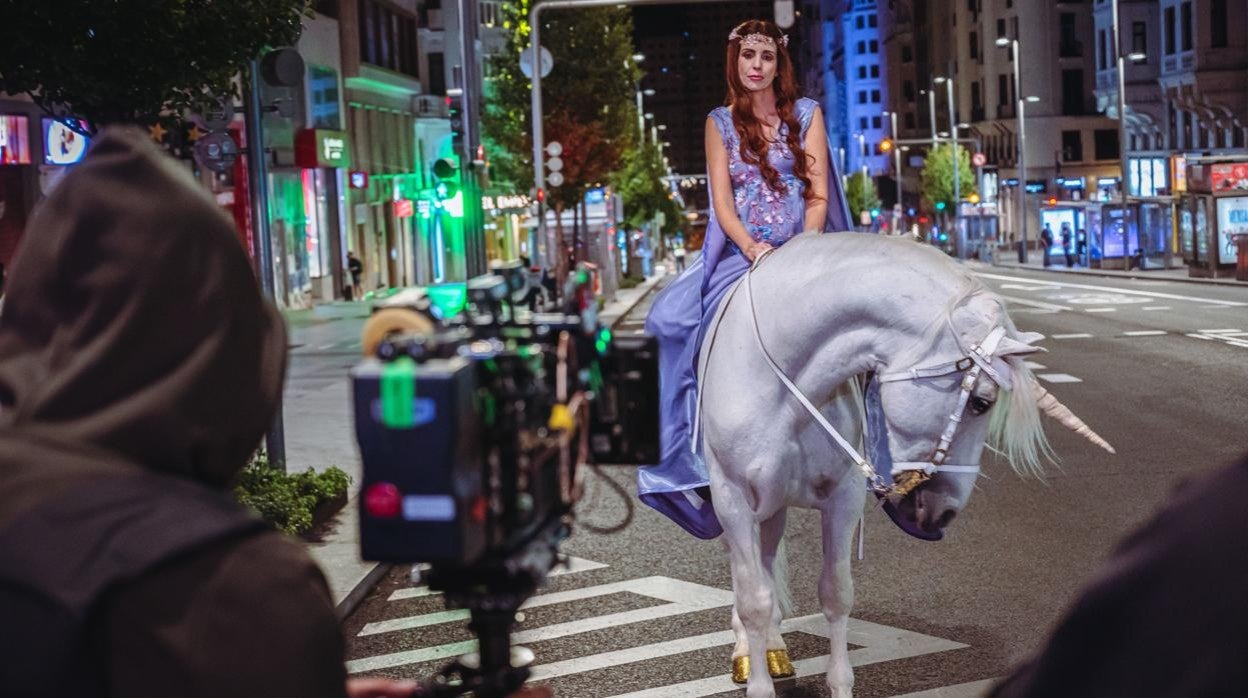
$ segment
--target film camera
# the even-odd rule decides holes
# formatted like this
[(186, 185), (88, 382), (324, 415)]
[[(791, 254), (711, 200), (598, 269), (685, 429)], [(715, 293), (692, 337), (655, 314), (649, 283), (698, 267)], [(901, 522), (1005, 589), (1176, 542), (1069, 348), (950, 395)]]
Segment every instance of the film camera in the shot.
[(422, 579), (432, 589), (443, 592), (448, 606), (468, 609), (480, 650), (455, 661), (426, 682), (422, 695), (507, 696), (519, 688), (528, 676), (532, 653), (510, 645), (510, 632), (518, 610), (558, 561), (558, 544), (569, 535), (586, 466), (658, 462), (658, 345), (651, 336), (615, 337), (599, 323), (588, 269), (578, 268), (569, 281), (560, 312), (532, 313), (521, 307), (529, 283), (524, 270), (512, 265), (466, 282), (405, 291), (381, 302), (364, 329), (366, 358), (352, 370), (356, 430), (363, 463), (360, 522), (362, 556), (367, 560), (422, 564)]

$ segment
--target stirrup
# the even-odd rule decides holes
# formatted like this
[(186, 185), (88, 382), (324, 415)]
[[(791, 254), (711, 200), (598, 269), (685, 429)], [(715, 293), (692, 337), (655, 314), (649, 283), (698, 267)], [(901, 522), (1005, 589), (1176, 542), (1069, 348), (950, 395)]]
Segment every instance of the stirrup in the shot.
[[(774, 679), (792, 678), (796, 673), (786, 649), (767, 650), (766, 656), (769, 676)], [(731, 677), (735, 684), (747, 684), (750, 670), (750, 662), (748, 656), (733, 658)]]

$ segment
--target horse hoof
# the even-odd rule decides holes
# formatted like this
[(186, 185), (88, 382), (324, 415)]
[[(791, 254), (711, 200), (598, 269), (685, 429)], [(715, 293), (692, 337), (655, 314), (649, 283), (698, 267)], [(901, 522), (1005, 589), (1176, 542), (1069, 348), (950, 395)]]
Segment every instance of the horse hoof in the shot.
[(786, 649), (779, 649), (775, 650), (768, 650), (766, 654), (768, 669), (770, 675), (773, 679), (788, 678), (795, 676), (795, 669), (790, 660), (789, 654)]
[(733, 658), (731, 675), (732, 681), (737, 684), (745, 684), (748, 682), (750, 666), (748, 656)]

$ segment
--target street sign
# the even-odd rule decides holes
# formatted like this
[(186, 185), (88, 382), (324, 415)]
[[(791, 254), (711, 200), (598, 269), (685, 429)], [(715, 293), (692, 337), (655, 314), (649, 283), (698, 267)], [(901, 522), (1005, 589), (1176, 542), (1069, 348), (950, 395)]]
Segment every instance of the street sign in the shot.
[(560, 143), (556, 141), (551, 141), (546, 145), (545, 152), (552, 157), (557, 157), (561, 155), (563, 151)]
[[(552, 70), (553, 66), (553, 56), (549, 50), (543, 46), (540, 50), (540, 75), (543, 79), (548, 76)], [(520, 60), (520, 67), (523, 74), (528, 78), (532, 79), (532, 65), (533, 61), (532, 56), (533, 52), (531, 46), (524, 49), (521, 53)]]
[(975, 152), (972, 156), (971, 160), (973, 167), (983, 167), (986, 163), (986, 156), (981, 152)]
[(227, 128), (232, 120), (235, 113), (235, 108), (232, 97), (216, 97), (211, 104), (207, 106), (201, 115), (206, 128), (211, 131), (223, 130)]
[(560, 172), (563, 168), (563, 162), (561, 158), (557, 157), (552, 157), (547, 160), (547, 168), (553, 172)]
[(560, 172), (556, 171), (549, 174), (546, 179), (547, 184), (552, 187), (560, 187), (564, 182), (564, 177)]
[(194, 153), (197, 160), (205, 167), (214, 172), (221, 173), (229, 170), (233, 165), (238, 155), (237, 145), (228, 133), (218, 132), (213, 132), (202, 137), (195, 142)]

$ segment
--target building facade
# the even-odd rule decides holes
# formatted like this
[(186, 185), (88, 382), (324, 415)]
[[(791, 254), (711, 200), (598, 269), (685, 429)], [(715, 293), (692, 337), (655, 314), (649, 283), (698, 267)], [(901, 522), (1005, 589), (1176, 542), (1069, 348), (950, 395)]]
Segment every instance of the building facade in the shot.
[(835, 88), (838, 92), (834, 100), (824, 100), (824, 112), (832, 116), (829, 132), (844, 173), (863, 171), (873, 178), (889, 173), (892, 160), (879, 149), (880, 142), (890, 135), (890, 125), (885, 114), (889, 103), (886, 65), (882, 59), (883, 43), (879, 9), (875, 0), (842, 0), (832, 4), (829, 23), (840, 49), (833, 51), (832, 71), (835, 75)]

